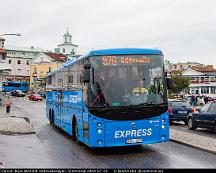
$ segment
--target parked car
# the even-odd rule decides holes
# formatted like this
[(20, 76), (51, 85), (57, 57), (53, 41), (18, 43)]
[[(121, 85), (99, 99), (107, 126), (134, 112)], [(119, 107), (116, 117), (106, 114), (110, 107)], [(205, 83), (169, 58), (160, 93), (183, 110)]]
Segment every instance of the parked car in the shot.
[(173, 121), (184, 121), (185, 124), (187, 124), (187, 118), (188, 114), (194, 112), (195, 110), (187, 101), (183, 100), (170, 100), (168, 104), (169, 105), (168, 109), (169, 115), (170, 124)]
[(212, 101), (214, 102), (209, 102), (204, 106), (201, 108), (195, 110), (197, 111), (188, 115), (188, 127), (190, 130), (194, 130), (198, 127), (205, 128), (215, 129), (216, 131), (216, 101)]
[(19, 90), (14, 90), (11, 92), (11, 96), (21, 97), (25, 97), (26, 95), (23, 91)]
[(28, 96), (29, 100), (34, 101), (42, 101), (44, 99), (38, 94), (30, 94), (32, 95)]

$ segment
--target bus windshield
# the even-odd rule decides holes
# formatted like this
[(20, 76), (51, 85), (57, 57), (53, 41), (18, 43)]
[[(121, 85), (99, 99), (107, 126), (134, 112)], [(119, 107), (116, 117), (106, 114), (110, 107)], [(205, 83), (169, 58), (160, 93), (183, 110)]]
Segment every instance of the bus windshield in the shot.
[(164, 80), (164, 74), (163, 55), (113, 55), (111, 56), (101, 56), (91, 57), (90, 61), (92, 65), (92, 77), (90, 87), (90, 107), (125, 106), (134, 106), (154, 104), (162, 104), (167, 102), (166, 90)]

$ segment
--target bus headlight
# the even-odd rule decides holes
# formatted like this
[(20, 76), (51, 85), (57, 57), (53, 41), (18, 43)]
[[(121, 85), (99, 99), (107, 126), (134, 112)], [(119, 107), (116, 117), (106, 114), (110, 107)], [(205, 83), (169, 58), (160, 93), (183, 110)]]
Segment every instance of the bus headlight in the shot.
[(98, 129), (97, 132), (98, 134), (102, 134), (102, 129)]
[(162, 125), (162, 129), (166, 128), (165, 127), (165, 125)]
[(97, 140), (99, 141), (97, 142), (99, 145), (103, 143), (102, 142), (101, 140)]
[(101, 123), (99, 123), (98, 122), (97, 127), (101, 127)]
[(165, 140), (166, 136), (164, 135), (162, 135), (162, 140)]
[(165, 119), (162, 119), (162, 123), (166, 122), (165, 121)]

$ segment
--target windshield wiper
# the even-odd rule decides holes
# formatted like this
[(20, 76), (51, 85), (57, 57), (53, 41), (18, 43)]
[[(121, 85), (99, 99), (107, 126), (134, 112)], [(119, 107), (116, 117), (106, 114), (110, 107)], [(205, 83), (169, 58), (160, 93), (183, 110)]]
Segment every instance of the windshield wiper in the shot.
[(130, 105), (127, 107), (135, 107), (148, 106), (153, 106), (161, 108), (161, 106), (164, 106), (168, 104), (166, 103), (157, 104), (149, 103), (140, 103), (142, 104), (134, 105)]

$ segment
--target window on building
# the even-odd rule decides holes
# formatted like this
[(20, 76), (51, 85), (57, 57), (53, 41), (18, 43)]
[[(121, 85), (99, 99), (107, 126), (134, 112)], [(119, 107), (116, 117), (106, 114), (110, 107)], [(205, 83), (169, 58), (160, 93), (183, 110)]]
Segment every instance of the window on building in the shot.
[(22, 69), (18, 69), (18, 75), (21, 75), (22, 71)]
[(17, 64), (21, 64), (21, 60), (19, 60), (18, 59)]
[(201, 94), (209, 94), (209, 88), (207, 87), (201, 87)]
[(199, 92), (199, 88), (197, 87), (191, 87), (191, 94), (201, 94)]
[(63, 53), (65, 53), (65, 48), (63, 48)]
[(8, 63), (11, 64), (12, 62), (13, 61), (9, 59)]
[(29, 61), (27, 59), (26, 64), (29, 65)]
[(209, 82), (209, 77), (205, 77), (204, 81), (207, 82)]
[(216, 87), (211, 87), (211, 94), (216, 94)]
[(34, 67), (34, 72), (32, 73), (36, 74), (37, 73), (37, 69), (38, 68)]
[(27, 75), (30, 75), (30, 70), (25, 71), (27, 72)]
[(69, 83), (73, 83), (73, 76), (71, 76), (73, 75), (69, 76)]
[(215, 82), (215, 77), (213, 76), (211, 77), (210, 78), (210, 82)]
[(51, 67), (49, 67), (48, 72), (51, 72)]
[(80, 76), (80, 81), (81, 85), (83, 81), (83, 76), (81, 74)]

